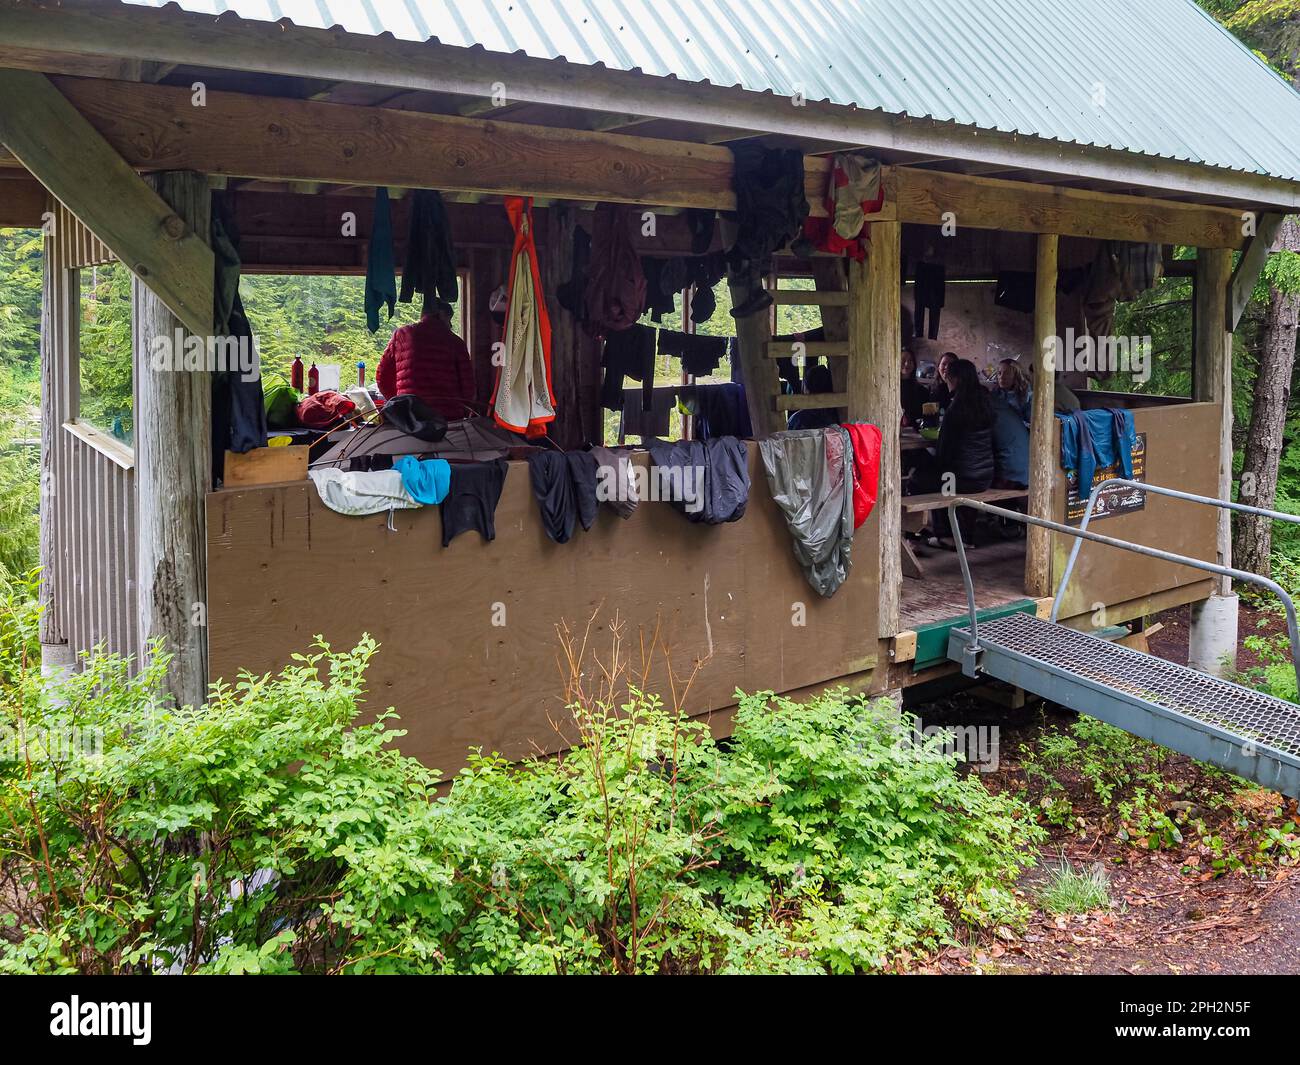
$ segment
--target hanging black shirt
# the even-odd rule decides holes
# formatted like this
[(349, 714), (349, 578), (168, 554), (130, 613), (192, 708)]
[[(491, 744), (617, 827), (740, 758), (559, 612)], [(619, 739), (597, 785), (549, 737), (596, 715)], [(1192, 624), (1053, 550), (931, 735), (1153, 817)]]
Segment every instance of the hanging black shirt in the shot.
[(443, 530), (442, 544), (445, 548), (459, 534), (468, 530), (477, 530), (486, 542), (495, 539), (494, 517), (508, 470), (508, 464), (504, 458), (484, 463), (452, 463), (448, 493), (440, 506)]

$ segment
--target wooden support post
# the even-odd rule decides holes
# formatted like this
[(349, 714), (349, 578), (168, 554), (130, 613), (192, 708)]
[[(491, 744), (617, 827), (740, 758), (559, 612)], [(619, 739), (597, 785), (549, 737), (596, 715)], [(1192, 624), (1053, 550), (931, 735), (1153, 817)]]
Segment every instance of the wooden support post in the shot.
[[(155, 369), (152, 357), (156, 338), (165, 338), (170, 346), (184, 326), (152, 288), (136, 279), (133, 283), (133, 327), (135, 381), (138, 613), (142, 655), (151, 639), (162, 638), (172, 658), (166, 687), (178, 704), (199, 705), (207, 695), (206, 607), (207, 603), (205, 500), (211, 486), (211, 374), (206, 370)], [(210, 195), (206, 178), (201, 174), (170, 172), (152, 178), (158, 193), (196, 234), (210, 232)], [(206, 343), (213, 327), (210, 306), (206, 334), (192, 333)]]
[(41, 410), (41, 476), (39, 507), (39, 558), (41, 569), (39, 600), (42, 610), (39, 623), (40, 641), (43, 647), (52, 647), (66, 643), (58, 612), (55, 583), (57, 568), (57, 524), (54, 507), (60, 502), (55, 498), (55, 452), (56, 434), (62, 432), (62, 424), (69, 419), (62, 380), (67, 371), (66, 345), (60, 343), (60, 317), (66, 313), (67, 286), (57, 284), (56, 270), (51, 255), (51, 242), (47, 235), (44, 251), (40, 344)]
[[(1195, 282), (1193, 400), (1221, 404), (1222, 412), (1218, 440), (1212, 444), (1217, 453), (1206, 457), (1218, 465), (1218, 498), (1231, 500), (1233, 447), (1232, 442), (1233, 419), (1231, 375), (1233, 334), (1226, 328), (1233, 253), (1226, 249), (1199, 248)], [(1231, 566), (1231, 525), (1229, 512), (1220, 509), (1218, 516), (1216, 562), (1226, 566)], [(1216, 595), (1230, 595), (1232, 591), (1230, 577), (1215, 578)]]
[[(1055, 381), (1060, 352), (1056, 312), (1059, 239), (1055, 234), (1042, 234), (1037, 239), (1036, 288), (1034, 331), (1035, 335), (1033, 401), (1031, 416), (1028, 514), (1049, 519), (1055, 519), (1054, 486), (1057, 478), (1056, 429), (1054, 410)], [(1025, 592), (1033, 598), (1050, 594), (1052, 541), (1050, 531), (1030, 526), (1027, 533)]]
[(902, 561), (900, 421), (901, 417), (901, 382), (899, 364), (902, 343), (900, 323), (901, 289), (901, 224), (895, 220), (872, 224), (870, 249), (865, 263), (850, 263), (848, 325), (850, 346), (847, 414), (849, 421), (874, 423), (883, 430), (878, 501), (880, 554), (879, 637), (892, 638), (900, 629)]

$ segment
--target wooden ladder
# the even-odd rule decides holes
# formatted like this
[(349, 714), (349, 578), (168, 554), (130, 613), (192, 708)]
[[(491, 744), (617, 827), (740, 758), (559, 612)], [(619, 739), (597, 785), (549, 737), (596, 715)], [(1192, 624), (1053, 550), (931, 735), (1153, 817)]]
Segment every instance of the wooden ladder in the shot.
[(796, 410), (834, 409), (846, 412), (851, 400), (847, 389), (848, 359), (852, 347), (848, 333), (848, 311), (850, 295), (841, 259), (821, 257), (814, 260), (814, 280), (817, 287), (811, 290), (780, 289), (779, 283), (784, 274), (775, 274), (770, 283), (775, 308), (786, 306), (815, 306), (821, 309), (822, 326), (826, 339), (819, 341), (786, 342), (769, 339), (764, 346), (764, 356), (769, 359), (795, 358), (805, 360), (829, 359), (834, 388), (831, 392), (811, 395), (775, 393), (772, 398), (775, 410), (783, 417)]

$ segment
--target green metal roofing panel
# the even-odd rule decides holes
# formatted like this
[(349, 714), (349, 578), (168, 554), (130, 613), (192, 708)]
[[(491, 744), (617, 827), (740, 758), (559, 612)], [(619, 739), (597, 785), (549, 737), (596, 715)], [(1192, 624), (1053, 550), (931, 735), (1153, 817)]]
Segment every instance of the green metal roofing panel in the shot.
[[(1300, 181), (1300, 95), (1189, 0), (687, 0), (679, 3), (662, 0), (180, 0), (182, 10), (377, 35), (555, 59), (838, 104), (1050, 140), (1133, 152)], [(165, 0), (123, 0), (128, 4), (163, 8)]]

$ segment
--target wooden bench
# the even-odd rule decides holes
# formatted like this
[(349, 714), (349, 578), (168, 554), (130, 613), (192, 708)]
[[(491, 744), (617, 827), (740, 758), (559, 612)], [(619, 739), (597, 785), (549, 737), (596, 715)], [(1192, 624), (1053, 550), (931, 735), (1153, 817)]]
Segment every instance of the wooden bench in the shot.
[[(901, 502), (904, 519), (902, 523), (904, 532), (919, 532), (925, 525), (925, 515), (936, 510), (946, 509), (956, 497), (991, 503), (1028, 499), (1028, 489), (1011, 488), (1006, 489), (991, 489), (978, 493), (960, 493), (956, 496), (943, 493), (933, 493), (902, 497)], [(905, 537), (901, 542), (902, 556), (902, 567), (904, 575), (919, 579), (924, 578), (924, 570)]]

